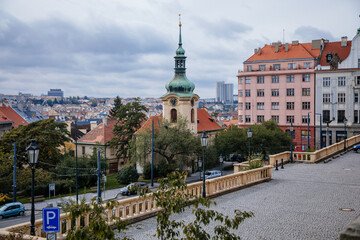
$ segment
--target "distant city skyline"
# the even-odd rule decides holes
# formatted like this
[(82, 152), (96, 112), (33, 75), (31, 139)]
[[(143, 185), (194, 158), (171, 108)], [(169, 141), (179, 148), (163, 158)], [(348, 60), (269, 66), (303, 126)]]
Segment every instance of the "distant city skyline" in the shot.
[(314, 39), (323, 38), (338, 42), (342, 36), (347, 36), (351, 41), (360, 25), (359, 12), (360, 2), (355, 0), (335, 1), (300, 1), (272, 2), (259, 0), (248, 2), (230, 0), (225, 2), (209, 1), (150, 1), (89, 1), (81, 0), (75, 1), (35, 0), (31, 1), (11, 0), (2, 0), (0, 6), (0, 94), (17, 94), (21, 92), (37, 95), (46, 94), (49, 89), (62, 89), (65, 96), (111, 97), (159, 97), (166, 92), (165, 85), (173, 76), (173, 59), (177, 47), (178, 29), (178, 13), (182, 14), (183, 47), (187, 57), (187, 76), (196, 86), (194, 91), (202, 98), (210, 98), (215, 97), (214, 87), (218, 81), (233, 83), (237, 87), (237, 71), (242, 68), (243, 62), (253, 53), (254, 49), (276, 41), (290, 42), (294, 40), (309, 42)]

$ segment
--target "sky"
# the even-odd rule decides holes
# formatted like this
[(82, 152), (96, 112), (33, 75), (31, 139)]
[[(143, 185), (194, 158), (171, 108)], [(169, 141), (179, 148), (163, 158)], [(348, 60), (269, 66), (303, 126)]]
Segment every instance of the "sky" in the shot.
[(342, 36), (347, 36), (351, 41), (360, 25), (360, 0), (301, 0), (271, 0), (222, 0), (69, 0), (0, 0), (0, 94), (17, 94), (21, 92), (36, 95), (47, 94), (48, 89), (61, 88), (66, 96), (111, 97), (159, 97), (166, 93), (165, 84), (174, 77), (174, 58), (178, 43), (179, 21), (179, 13), (181, 13), (183, 47), (187, 58), (187, 78), (196, 85), (194, 92), (202, 98), (211, 98), (216, 96), (216, 81), (223, 81), (234, 84), (234, 89), (237, 89), (237, 71), (243, 68), (243, 62), (253, 54), (254, 49), (276, 41), (290, 42), (294, 40), (309, 42), (314, 39), (323, 38), (338, 42)]

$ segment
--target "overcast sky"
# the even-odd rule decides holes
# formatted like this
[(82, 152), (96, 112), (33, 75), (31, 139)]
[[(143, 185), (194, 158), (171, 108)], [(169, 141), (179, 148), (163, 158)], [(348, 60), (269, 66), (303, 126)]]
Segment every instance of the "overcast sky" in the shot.
[(347, 36), (351, 41), (360, 25), (360, 0), (326, 0), (322, 1), (294, 0), (279, 1), (257, 0), (246, 1), (236, 0), (146, 0), (0, 0), (0, 93), (7, 94), (30, 93), (34, 95), (46, 94), (50, 88), (60, 88), (65, 92), (65, 96), (119, 97), (159, 97), (166, 93), (165, 84), (173, 78), (174, 57), (178, 41), (178, 14), (181, 12), (183, 45), (187, 59), (187, 78), (196, 84), (195, 92), (202, 98), (215, 97), (216, 81), (233, 82), (236, 90), (236, 76), (238, 69), (243, 69), (243, 62), (253, 54), (253, 49), (278, 40), (288, 42), (295, 40), (302, 42), (309, 42), (313, 39), (325, 38), (331, 41), (339, 41), (342, 36)]

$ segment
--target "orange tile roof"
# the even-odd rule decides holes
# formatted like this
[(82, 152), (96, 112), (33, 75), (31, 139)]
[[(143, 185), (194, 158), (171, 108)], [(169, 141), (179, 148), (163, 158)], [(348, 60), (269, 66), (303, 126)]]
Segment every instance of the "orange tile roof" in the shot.
[(114, 136), (113, 132), (112, 132), (115, 125), (117, 121), (116, 119), (109, 119), (107, 120), (107, 124), (105, 127), (103, 123), (102, 123), (82, 137), (78, 140), (78, 143), (93, 143), (93, 144), (97, 143), (104, 144), (112, 139)]
[(25, 120), (17, 113), (10, 107), (3, 104), (1, 105), (0, 106), (0, 122), (6, 122), (11, 121), (15, 122), (13, 124), (14, 127), (17, 127), (21, 125), (28, 125), (28, 122)]
[(348, 56), (350, 52), (351, 48), (351, 41), (347, 41), (347, 46), (345, 47), (341, 47), (341, 42), (333, 42), (325, 43), (325, 46), (321, 56), (320, 63), (321, 66), (329, 66), (329, 64), (326, 60), (326, 55), (331, 52), (333, 54), (337, 53), (340, 58), (342, 61), (346, 59)]
[(261, 61), (275, 60), (296, 59), (311, 58), (315, 58), (319, 57), (320, 49), (312, 49), (312, 43), (300, 43), (295, 45), (289, 44), (288, 45), (288, 51), (285, 51), (285, 44), (282, 44), (279, 48), (278, 52), (275, 52), (275, 46), (269, 45), (265, 45), (261, 50), (260, 56), (258, 53), (255, 53), (248, 59), (244, 62)]
[(141, 128), (136, 131), (135, 134), (137, 134), (145, 132), (151, 131), (152, 127), (152, 121), (154, 121), (154, 130), (159, 130), (160, 126), (161, 125), (163, 121), (162, 116), (162, 114), (158, 114), (160, 115), (152, 116), (145, 121), (141, 127)]

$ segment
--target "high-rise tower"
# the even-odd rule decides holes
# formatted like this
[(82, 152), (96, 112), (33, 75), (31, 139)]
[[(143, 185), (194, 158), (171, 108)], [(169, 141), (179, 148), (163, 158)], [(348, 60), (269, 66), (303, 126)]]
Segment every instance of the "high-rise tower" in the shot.
[(175, 74), (172, 80), (166, 84), (167, 93), (160, 98), (163, 102), (163, 118), (172, 123), (177, 123), (178, 119), (182, 118), (186, 120), (188, 124), (188, 128), (194, 133), (197, 134), (197, 103), (199, 96), (193, 93), (195, 87), (194, 83), (189, 81), (186, 76), (186, 69), (185, 64), (186, 60), (185, 51), (182, 47), (182, 42), (181, 29), (182, 25), (180, 20), (179, 23), (179, 40), (178, 47), (176, 51), (175, 62)]

